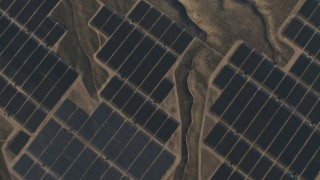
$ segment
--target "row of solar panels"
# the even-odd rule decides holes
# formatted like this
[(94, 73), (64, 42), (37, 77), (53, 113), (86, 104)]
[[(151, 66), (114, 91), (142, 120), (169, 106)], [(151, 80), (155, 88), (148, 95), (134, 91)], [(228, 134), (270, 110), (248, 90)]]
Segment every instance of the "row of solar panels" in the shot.
[[(281, 179), (282, 176), (285, 179), (291, 175), (285, 173), (285, 169), (273, 162), (267, 155), (263, 155), (258, 149), (248, 143), (245, 139), (240, 137), (240, 136), (220, 122), (218, 122), (213, 128), (204, 141), (204, 142), (222, 156), (226, 158), (230, 165), (237, 168), (239, 172), (240, 171), (252, 178), (257, 179)], [(232, 168), (224, 163), (220, 168), (229, 169), (222, 175), (219, 169), (214, 174), (213, 179), (217, 178), (226, 179), (232, 174)], [(238, 179), (246, 179), (236, 171), (235, 176), (239, 176)]]
[[(317, 127), (320, 108), (311, 102), (315, 99), (319, 104), (319, 95), (310, 91), (314, 96), (310, 99), (308, 94), (304, 97), (305, 91), (301, 91), (301, 87), (305, 88), (302, 84), (297, 82), (290, 76), (285, 74), (274, 65), (271, 61), (264, 59), (262, 55), (253, 50), (247, 44), (242, 44), (235, 52), (230, 59), (230, 64), (224, 66), (213, 83), (223, 91), (211, 108), (210, 111), (220, 118), (236, 132), (242, 134), (250, 142), (255, 142), (259, 149), (266, 152), (271, 159), (277, 159), (294, 174), (296, 173), (300, 174), (307, 179), (313, 179), (317, 174), (320, 168), (320, 135)], [(303, 121), (301, 117), (297, 114), (296, 107), (301, 102), (297, 109), (300, 113), (309, 112), (309, 117), (316, 127), (310, 125)], [(215, 148), (215, 139), (209, 135), (206, 140), (208, 144), (212, 143)], [(293, 81), (293, 87), (286, 86)], [(285, 101), (278, 100), (280, 95)], [(213, 129), (210, 134), (217, 133)], [(223, 148), (221, 151), (225, 152), (228, 150)], [(262, 84), (262, 87), (257, 84)]]
[(149, 4), (142, 0), (141, 0), (130, 13), (128, 17), (134, 22), (138, 24), (146, 31), (153, 35), (157, 39), (159, 40), (167, 46), (168, 46), (178, 54), (182, 54), (191, 42), (193, 38), (191, 34), (184, 30), (177, 24), (171, 20), (168, 16), (160, 12), (157, 8), (153, 7)]
[[(149, 36), (144, 33), (138, 28), (136, 28), (117, 14), (113, 14), (110, 10), (103, 6), (96, 16), (92, 19), (91, 23), (97, 28), (101, 28), (100, 30), (111, 36), (108, 41), (100, 50), (97, 54), (97, 58), (102, 62), (113, 69), (122, 77), (129, 80), (129, 82), (133, 84), (147, 95), (151, 95), (157, 102), (162, 102), (173, 87), (173, 83), (164, 77), (175, 63), (177, 58), (174, 54), (167, 50), (161, 45), (157, 43)], [(105, 25), (101, 27), (102, 22), (107, 21)]]
[(104, 179), (128, 179), (125, 175), (88, 147), (87, 147), (76, 137), (70, 132), (55, 121), (54, 120), (50, 120), (35, 138), (29, 147), (27, 153), (23, 154), (21, 158), (14, 164), (13, 169), (18, 175), (24, 179), (55, 179), (59, 178), (68, 179)]
[(166, 143), (179, 126), (179, 124), (174, 118), (170, 116), (160, 108), (159, 108), (140, 93), (127, 83), (117, 77), (113, 77), (111, 80), (101, 92), (101, 96), (112, 103), (116, 108), (120, 110), (126, 115), (130, 118), (133, 118), (133, 121), (137, 123), (150, 133), (156, 137), (164, 143)]
[(18, 26), (5, 16), (0, 17), (0, 59), (1, 57), (0, 71), (13, 83), (32, 96), (35, 100), (48, 109), (52, 109), (53, 107), (78, 76), (77, 72), (67, 66), (56, 54), (40, 44), (38, 41), (23, 30), (21, 30)]
[(76, 132), (88, 141), (104, 155), (116, 165), (136, 178), (140, 179), (144, 176), (145, 178), (160, 179), (172, 165), (175, 158), (173, 154), (166, 150), (160, 145), (153, 140), (142, 131), (137, 128), (134, 124), (122, 117), (118, 112), (114, 111), (105, 103), (100, 104), (91, 115), (89, 115), (83, 111), (83, 109), (79, 107), (70, 100), (66, 100), (56, 112), (56, 116), (64, 122), (67, 126), (71, 128), (72, 132)]
[(315, 27), (319, 29), (320, 27), (320, 20), (319, 22), (320, 16), (320, 2), (317, 0), (306, 0), (302, 7), (300, 9), (298, 13), (301, 16), (307, 21)]
[(29, 98), (23, 93), (19, 91), (11, 84), (1, 76), (0, 77), (0, 107), (8, 114), (5, 114), (6, 116), (14, 118), (16, 121), (24, 127), (31, 132), (35, 132), (35, 131), (42, 122), (47, 115), (47, 113), (43, 108), (38, 106), (33, 100)]
[(292, 20), (288, 25), (284, 31), (284, 35), (290, 40), (291, 40), (301, 48), (303, 49), (310, 54), (310, 55), (316, 57), (320, 62), (320, 43), (319, 45), (320, 39), (320, 35), (319, 31), (318, 31), (309, 25), (308, 24), (304, 24), (300, 19), (296, 17), (292, 19)]
[(62, 25), (57, 23), (55, 20), (50, 17), (47, 17), (48, 15), (54, 8), (59, 2), (59, 0), (42, 1), (36, 0), (2, 0), (0, 3), (0, 9), (8, 14), (12, 18), (16, 20), (20, 25), (25, 27), (28, 32), (34, 32), (34, 34), (48, 46), (53, 46), (56, 44), (66, 31), (66, 29)]
[[(245, 74), (257, 82), (261, 84), (276, 96), (278, 99), (287, 103), (294, 109), (296, 108), (303, 116), (308, 117), (312, 123), (316, 124), (320, 122), (319, 115), (319, 108), (313, 108), (313, 106), (319, 107), (320, 104), (319, 99), (319, 95), (314, 90), (307, 87), (302, 83), (297, 81), (290, 75), (283, 72), (273, 63), (261, 54), (257, 52), (247, 45), (243, 43), (235, 52), (230, 59), (230, 63), (234, 65), (238, 68)], [(227, 85), (229, 81), (235, 73), (231, 67), (223, 71), (228, 71), (228, 75), (222, 79), (220, 78), (216, 78), (222, 80), (221, 82), (217, 82), (217, 86), (221, 88)], [(312, 73), (319, 74), (320, 67), (317, 65), (315, 71), (309, 72)], [(310, 79), (308, 81), (314, 82), (319, 80), (314, 79)], [(316, 100), (311, 104), (310, 98)], [(305, 58), (305, 55), (301, 55), (299, 59), (301, 58)], [(309, 78), (311, 77), (308, 74), (307, 76)], [(316, 84), (315, 87), (316, 90)]]

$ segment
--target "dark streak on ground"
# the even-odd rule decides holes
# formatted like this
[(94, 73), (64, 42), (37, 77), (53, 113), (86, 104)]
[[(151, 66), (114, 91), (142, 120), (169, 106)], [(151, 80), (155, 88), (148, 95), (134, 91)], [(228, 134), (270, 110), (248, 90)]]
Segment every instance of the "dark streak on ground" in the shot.
[(265, 41), (270, 49), (272, 50), (272, 55), (271, 59), (275, 61), (273, 62), (277, 62), (277, 50), (276, 50), (270, 37), (269, 38), (269, 33), (268, 29), (269, 29), (266, 17), (265, 17), (256, 5), (254, 1), (250, 0), (239, 0), (235, 1), (238, 2), (240, 4), (249, 6), (255, 15), (256, 15), (263, 25), (263, 32)]
[(175, 179), (183, 179), (183, 178), (185, 171), (185, 167), (188, 162), (188, 154), (187, 137), (187, 133), (191, 124), (192, 120), (192, 116), (191, 112), (193, 103), (193, 97), (191, 94), (187, 83), (188, 79), (192, 66), (194, 57), (197, 53), (199, 49), (199, 47), (197, 47), (193, 50), (191, 50), (187, 53), (178, 67), (175, 71), (176, 85), (179, 102), (181, 121), (182, 134), (181, 141), (181, 160), (178, 166), (175, 171), (174, 178)]

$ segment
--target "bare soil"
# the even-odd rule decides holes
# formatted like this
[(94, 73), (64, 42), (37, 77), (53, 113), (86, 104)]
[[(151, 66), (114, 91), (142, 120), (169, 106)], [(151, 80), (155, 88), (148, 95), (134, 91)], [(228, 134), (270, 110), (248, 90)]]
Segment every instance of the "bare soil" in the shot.
[[(11, 133), (12, 131), (12, 127), (2, 115), (0, 115), (0, 147), (1, 149), (4, 143), (4, 142)], [(5, 161), (3, 155), (1, 151), (0, 156), (0, 179), (7, 180), (13, 179), (12, 178), (9, 172)]]
[(67, 33), (63, 40), (61, 41), (57, 51), (60, 56), (69, 64), (77, 69), (80, 73), (85, 86), (91, 97), (97, 100), (97, 89), (100, 89), (102, 85), (106, 80), (108, 76), (107, 72), (94, 62), (94, 53), (98, 50), (99, 46), (99, 41), (97, 33), (92, 29), (88, 26), (89, 18), (90, 20), (99, 8), (99, 4), (95, 1), (66, 0), (61, 2), (59, 6), (55, 10), (52, 15), (56, 19), (68, 29)]

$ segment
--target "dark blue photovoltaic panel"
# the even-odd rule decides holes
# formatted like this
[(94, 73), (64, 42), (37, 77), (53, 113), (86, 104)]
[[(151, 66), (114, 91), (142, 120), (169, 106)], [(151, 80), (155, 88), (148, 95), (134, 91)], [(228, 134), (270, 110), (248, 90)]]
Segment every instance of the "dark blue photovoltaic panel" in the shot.
[(27, 129), (31, 131), (31, 132), (35, 132), (37, 128), (38, 128), (45, 118), (46, 118), (47, 114), (44, 110), (38, 108), (33, 114), (26, 123), (25, 125)]
[(56, 178), (52, 175), (50, 173), (46, 173), (42, 179), (43, 180), (56, 180)]
[(120, 79), (116, 77), (113, 77), (106, 86), (101, 92), (101, 96), (105, 98), (106, 100), (110, 100), (116, 95), (119, 90), (123, 85), (124, 84), (123, 80)]
[(138, 131), (132, 139), (127, 145), (127, 146), (121, 153), (117, 159), (116, 162), (121, 167), (127, 170), (129, 167), (137, 157), (138, 155), (143, 149), (148, 142), (149, 142), (150, 138), (141, 131)]
[(70, 127), (76, 131), (78, 131), (82, 126), (88, 118), (88, 114), (85, 111), (80, 108), (78, 108), (73, 114), (70, 118), (67, 123)]
[(4, 0), (0, 1), (0, 8), (5, 11), (14, 1), (15, 0)]
[(103, 6), (94, 17), (91, 21), (90, 21), (92, 25), (93, 25), (99, 29), (100, 29), (109, 18), (112, 14), (113, 12), (108, 8), (104, 6)]
[(310, 26), (306, 25), (304, 25), (304, 26), (300, 31), (296, 38), (295, 38), (294, 42), (300, 46), (300, 47), (304, 48), (313, 35), (315, 31)]
[(63, 150), (71, 140), (73, 136), (72, 134), (65, 129), (63, 127), (55, 137), (47, 147), (47, 148), (43, 153), (40, 158), (44, 164), (51, 166), (53, 163), (58, 157)]
[(31, 159), (28, 155), (24, 154), (23, 154), (15, 164), (13, 167), (13, 170), (17, 172), (18, 174), (22, 176), (22, 177), (26, 175), (26, 174), (32, 166), (34, 164), (34, 160)]
[[(233, 164), (238, 164), (246, 153), (247, 153), (250, 147), (250, 145), (246, 142), (242, 140), (239, 140), (235, 145), (233, 149), (229, 154), (227, 157), (228, 160)], [(214, 132), (217, 133), (218, 135), (218, 132)]]
[(105, 121), (109, 116), (111, 114), (112, 110), (109, 106), (103, 103), (101, 103), (96, 109), (94, 112), (88, 119), (82, 127), (79, 132), (82, 136), (88, 140), (92, 140), (91, 139), (97, 131), (98, 131)]
[(123, 111), (124, 113), (130, 117), (131, 117), (135, 114), (145, 101), (145, 99), (140, 93), (136, 92), (135, 93), (131, 98), (130, 98), (125, 106), (124, 105)]
[(13, 154), (17, 155), (19, 154), (21, 150), (28, 141), (30, 137), (29, 135), (22, 131), (19, 131), (18, 133), (9, 144), (8, 147), (8, 148)]
[[(157, 21), (151, 29), (150, 32), (153, 35), (157, 38), (160, 38), (170, 25), (172, 22), (170, 18), (165, 15), (162, 15)], [(175, 48), (179, 53), (182, 48), (183, 48), (183, 44), (181, 44), (181, 45), (177, 43), (178, 44), (174, 43), (177, 45), (174, 45)], [(183, 41), (188, 41), (188, 39), (187, 39)]]
[(141, 154), (135, 161), (129, 169), (128, 172), (135, 178), (140, 179), (142, 176), (150, 166), (152, 163), (154, 161), (161, 151), (162, 148), (157, 144), (155, 142), (151, 141), (142, 152)]
[(106, 147), (103, 152), (105, 153), (107, 157), (113, 160), (115, 160), (117, 157), (121, 152), (126, 145), (130, 140), (135, 133), (136, 133), (137, 129), (136, 127), (127, 122), (125, 122), (120, 128), (117, 132), (114, 137), (109, 143)]
[(90, 168), (87, 171), (82, 178), (83, 179), (91, 180), (94, 179), (100, 179), (100, 178), (105, 172), (109, 167), (109, 165), (105, 160), (101, 158), (97, 158)]
[(167, 118), (167, 114), (162, 111), (163, 110), (158, 109), (150, 118), (145, 126), (146, 129), (150, 132), (152, 133), (150, 134), (155, 134), (162, 125), (166, 120)]
[(298, 13), (298, 14), (303, 16), (304, 17), (308, 19), (312, 14), (316, 8), (319, 3), (318, 4), (317, 0), (307, 0), (300, 9)]
[(76, 109), (77, 107), (77, 105), (69, 99), (66, 99), (58, 109), (55, 114), (58, 117), (65, 122), (68, 121), (69, 118), (73, 113)]
[(50, 120), (42, 129), (39, 134), (31, 144), (28, 149), (29, 153), (30, 152), (37, 157), (39, 157), (43, 151), (54, 137), (57, 134), (61, 127), (59, 124), (52, 120)]
[(215, 125), (208, 135), (206, 137), (204, 141), (206, 144), (212, 148), (215, 148), (227, 132), (227, 127), (223, 124), (219, 122), (219, 123)]
[(312, 160), (311, 160), (306, 168), (303, 173), (302, 176), (303, 177), (306, 179), (314, 179), (319, 175), (320, 165), (320, 151), (317, 152), (317, 153)]
[(174, 85), (169, 79), (166, 78), (162, 80), (158, 86), (154, 91), (151, 96), (155, 99), (155, 101), (160, 103), (165, 99), (172, 89)]
[(170, 26), (160, 39), (165, 45), (170, 46), (174, 43), (177, 38), (181, 34), (182, 30), (182, 28), (178, 25), (174, 23), (173, 22)]
[(262, 157), (256, 165), (252, 170), (250, 174), (250, 176), (256, 179), (262, 179), (264, 176), (268, 171), (271, 167), (273, 163), (272, 161), (265, 157)]
[(139, 111), (135, 115), (133, 120), (141, 125), (144, 125), (156, 109), (156, 106), (150, 101), (146, 101), (142, 106)]
[(299, 32), (303, 26), (303, 24), (299, 19), (295, 17), (296, 18), (293, 18), (291, 22), (289, 24), (284, 31), (284, 35), (290, 39), (291, 40), (293, 40)]
[(313, 109), (309, 115), (309, 119), (310, 119), (312, 123), (317, 124), (320, 122), (320, 117), (319, 119), (320, 115), (320, 101), (318, 101), (316, 105), (315, 105)]
[(235, 93), (242, 87), (245, 82), (245, 79), (241, 76), (237, 74), (236, 74), (230, 82), (229, 84), (219, 97), (210, 109), (211, 112), (219, 116), (221, 116), (235, 96)]
[(135, 7), (133, 11), (132, 10), (128, 17), (134, 21), (137, 22), (139, 22), (142, 18), (148, 11), (150, 9), (150, 5), (144, 1), (140, 1), (136, 7)]
[(116, 30), (123, 21), (123, 18), (116, 14), (113, 14), (107, 21), (102, 28), (102, 32), (104, 32), (107, 36), (111, 36)]
[(178, 128), (179, 124), (174, 118), (171, 117), (167, 119), (164, 124), (160, 128), (156, 134), (156, 135), (162, 142), (166, 143), (171, 137), (176, 130)]
[(259, 159), (260, 159), (261, 155), (255, 148), (251, 148), (243, 158), (240, 164), (239, 165), (242, 170), (247, 173), (249, 173), (251, 170), (255, 165)]
[(166, 172), (174, 162), (175, 158), (169, 151), (165, 150), (158, 156), (158, 157), (146, 173), (143, 178), (144, 179), (146, 180), (151, 179), (160, 179), (164, 176)]
[(221, 70), (219, 74), (218, 74), (213, 82), (215, 86), (219, 87), (220, 89), (224, 89), (229, 82), (231, 80), (235, 73), (235, 70), (231, 67), (227, 65), (228, 66), (224, 66)]
[(153, 7), (144, 15), (144, 16), (140, 22), (139, 23), (140, 26), (144, 28), (144, 29), (148, 31), (154, 24), (157, 20), (160, 17), (161, 13), (160, 11)]
[(223, 163), (217, 170), (211, 178), (211, 180), (217, 180), (224, 179), (228, 179), (228, 178), (231, 174), (233, 170), (232, 168), (225, 163)]
[[(97, 156), (93, 151), (87, 148), (85, 149), (84, 149), (72, 166), (68, 170), (64, 176), (65, 179), (80, 179), (82, 176), (91, 165), (93, 163)], [(65, 170), (59, 169), (61, 168), (57, 163), (57, 169), (55, 170), (58, 174), (63, 175), (61, 174), (65, 173)]]
[(283, 127), (283, 128), (279, 133), (278, 135), (272, 143), (269, 148), (268, 151), (269, 152), (276, 157), (278, 157), (285, 147), (289, 141), (293, 136), (296, 131), (299, 127), (301, 123), (301, 120), (294, 116), (291, 116), (287, 122)]
[(316, 63), (314, 62), (313, 61), (305, 71), (301, 78), (303, 82), (304, 81), (307, 85), (312, 85), (313, 83), (316, 79), (320, 73), (320, 66)]
[[(320, 6), (318, 6), (310, 18), (309, 21), (310, 22), (316, 27), (319, 29), (320, 25), (319, 18), (320, 20)], [(318, 4), (320, 4), (319, 1)]]
[(171, 46), (173, 50), (180, 54), (182, 54), (184, 52), (191, 42), (193, 38), (191, 34), (184, 30), (172, 45), (173, 46)]
[(45, 171), (39, 164), (35, 163), (29, 171), (24, 178), (24, 179), (28, 180), (31, 179), (29, 180), (36, 179), (40, 179), (44, 176), (46, 172)]
[(35, 32), (35, 33), (40, 39), (44, 39), (52, 29), (55, 25), (56, 23), (52, 18), (48, 17), (41, 23), (41, 24), (37, 29)]
[(307, 125), (303, 124), (293, 137), (291, 141), (287, 146), (282, 153), (282, 154), (279, 159), (280, 161), (289, 166), (291, 164), (295, 157), (301, 149), (301, 148), (307, 141), (309, 137), (313, 130)]
[(147, 36), (145, 36), (145, 38), (139, 43), (135, 49), (127, 59), (126, 61), (119, 70), (119, 72), (118, 72), (121, 76), (126, 77), (126, 78), (130, 76), (138, 66), (144, 59), (144, 57), (146, 57), (148, 53), (155, 44), (154, 40)]
[(110, 179), (115, 180), (120, 180), (120, 179), (122, 176), (121, 172), (119, 172), (116, 168), (112, 167), (110, 167), (107, 171), (102, 178), (102, 180), (112, 180)]

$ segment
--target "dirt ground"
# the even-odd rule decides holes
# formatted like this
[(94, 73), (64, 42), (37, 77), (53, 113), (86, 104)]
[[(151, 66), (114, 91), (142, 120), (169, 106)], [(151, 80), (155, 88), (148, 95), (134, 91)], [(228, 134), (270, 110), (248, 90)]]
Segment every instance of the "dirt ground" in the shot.
[(298, 0), (272, 1), (252, 0), (253, 7), (245, 3), (238, 3), (241, 1), (235, 0), (205, 0), (200, 3), (195, 3), (190, 0), (180, 0), (185, 6), (191, 19), (208, 34), (208, 43), (210, 44), (224, 55), (236, 40), (242, 39), (266, 54), (270, 57), (276, 57), (280, 64), (284, 64), (288, 62), (294, 51), (288, 46), (280, 41), (279, 40), (276, 35), (279, 28), (294, 7)]
[(95, 1), (66, 0), (63, 0), (55, 10), (52, 15), (58, 22), (64, 25), (68, 30), (66, 35), (60, 43), (57, 51), (60, 56), (69, 64), (77, 69), (80, 73), (85, 86), (87, 90), (93, 99), (97, 101), (97, 91), (105, 82), (108, 76), (107, 72), (94, 62), (94, 53), (98, 50), (99, 46), (99, 39), (97, 33), (87, 25), (89, 21), (101, 6)]
[[(2, 117), (2, 114), (0, 117), (0, 147), (1, 149), (4, 142), (11, 133), (12, 132), (12, 128), (10, 124)], [(12, 178), (7, 168), (7, 166), (4, 160), (4, 158), (2, 152), (0, 154), (0, 179), (7, 180), (13, 179)]]

